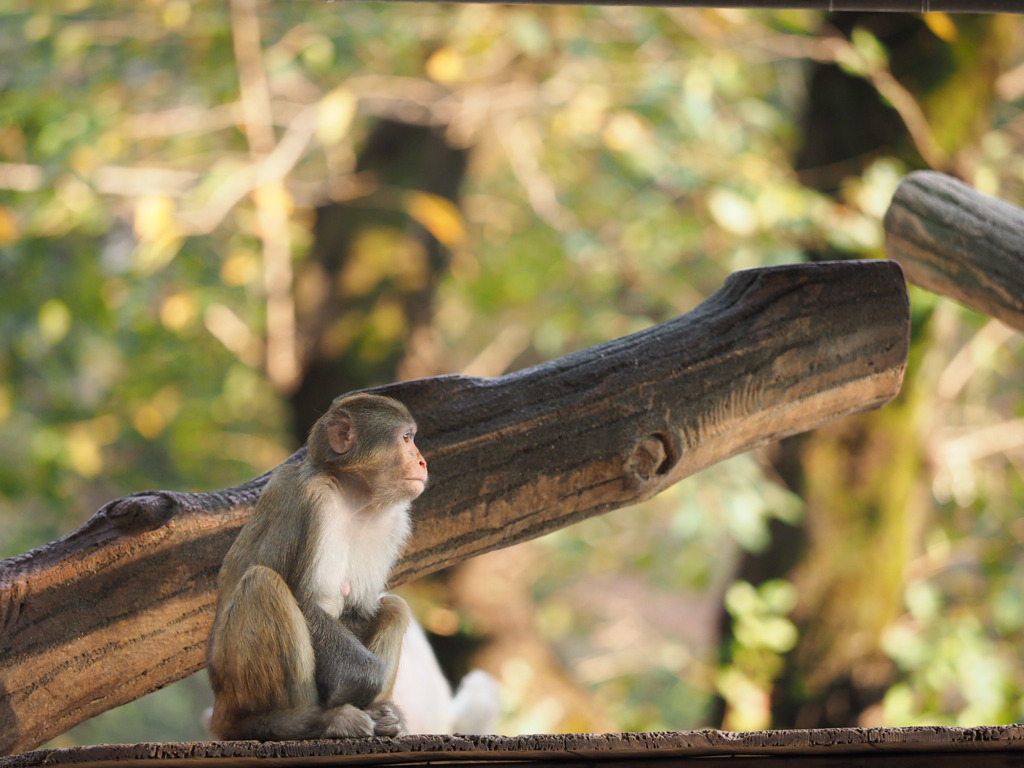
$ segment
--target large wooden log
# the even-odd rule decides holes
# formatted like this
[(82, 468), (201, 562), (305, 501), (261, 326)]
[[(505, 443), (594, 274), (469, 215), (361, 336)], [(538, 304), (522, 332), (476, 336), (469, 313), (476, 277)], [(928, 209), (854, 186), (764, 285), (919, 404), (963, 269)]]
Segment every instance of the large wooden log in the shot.
[(1019, 331), (1024, 331), (1024, 210), (1001, 200), (981, 194), (962, 182), (938, 172), (918, 171), (908, 175), (898, 186), (884, 220), (887, 256), (903, 264), (909, 281), (934, 292), (953, 298), (969, 307), (999, 319)]
[[(720, 291), (691, 312), (672, 321), (538, 366), (487, 381), (453, 376), (401, 383), (378, 389), (405, 401), (421, 425), (418, 440), (431, 468), (431, 487), (414, 505), (414, 537), (391, 580), (397, 584), (489, 550), (514, 544), (601, 512), (643, 500), (700, 469), (761, 444), (889, 401), (900, 389), (908, 349), (909, 308), (901, 269), (894, 262), (843, 262), (752, 270), (732, 275)], [(110, 502), (82, 527), (57, 542), (0, 563), (0, 754), (32, 748), (94, 714), (138, 697), (200, 669), (213, 612), (213, 584), (222, 556), (253, 508), (267, 474), (236, 488), (212, 493), (145, 492)]]

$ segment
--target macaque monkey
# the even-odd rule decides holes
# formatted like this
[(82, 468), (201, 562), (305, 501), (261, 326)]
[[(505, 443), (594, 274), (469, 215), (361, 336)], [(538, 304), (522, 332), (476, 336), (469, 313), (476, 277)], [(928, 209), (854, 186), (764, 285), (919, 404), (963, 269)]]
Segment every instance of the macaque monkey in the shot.
[(310, 430), (307, 457), (300, 463), (281, 465), (270, 478), (253, 513), (226, 556), (218, 580), (217, 612), (209, 643), (207, 665), (215, 699), (209, 727), (215, 738), (270, 740), (403, 734), (406, 724), (391, 700), (402, 642), (411, 618), (408, 606), (400, 597), (383, 593), (390, 572), (410, 534), (409, 505), (426, 488), (427, 466), (414, 441), (417, 426), (403, 404), (382, 396), (359, 394), (337, 400)]

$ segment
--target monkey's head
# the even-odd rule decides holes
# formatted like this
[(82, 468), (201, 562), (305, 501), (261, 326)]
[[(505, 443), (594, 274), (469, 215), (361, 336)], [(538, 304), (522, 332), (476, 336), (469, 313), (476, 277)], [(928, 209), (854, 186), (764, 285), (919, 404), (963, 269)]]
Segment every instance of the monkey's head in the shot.
[(384, 502), (412, 500), (424, 490), (428, 477), (426, 463), (415, 444), (416, 424), (406, 407), (397, 400), (379, 395), (356, 394), (334, 402), (328, 411), (313, 425), (308, 442), (308, 460), (315, 468), (332, 473), (343, 485), (356, 483), (375, 499)]

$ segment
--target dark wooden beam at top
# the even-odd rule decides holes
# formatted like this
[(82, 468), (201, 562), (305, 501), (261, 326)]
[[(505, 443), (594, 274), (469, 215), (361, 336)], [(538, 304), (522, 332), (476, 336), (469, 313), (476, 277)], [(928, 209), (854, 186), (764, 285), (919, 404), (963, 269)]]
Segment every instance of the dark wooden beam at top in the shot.
[[(829, 11), (860, 11), (913, 13), (936, 12), (963, 13), (1024, 13), (1024, 0), (741, 0), (737, 1), (719, 0), (512, 0), (512, 4), (579, 5), (628, 5), (662, 7), (700, 7), (778, 9), (807, 9)], [(457, 2), (476, 2), (509, 4), (509, 0), (453, 0)], [(435, 0), (412, 0), (431, 2)]]

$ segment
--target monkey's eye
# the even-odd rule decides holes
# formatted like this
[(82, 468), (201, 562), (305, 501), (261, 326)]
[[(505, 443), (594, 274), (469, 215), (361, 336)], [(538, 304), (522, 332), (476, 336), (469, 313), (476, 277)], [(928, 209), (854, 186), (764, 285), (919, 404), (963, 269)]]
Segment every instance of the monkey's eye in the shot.
[(404, 441), (407, 443), (412, 441), (415, 435), (415, 433), (411, 432), (407, 432), (402, 436)]

